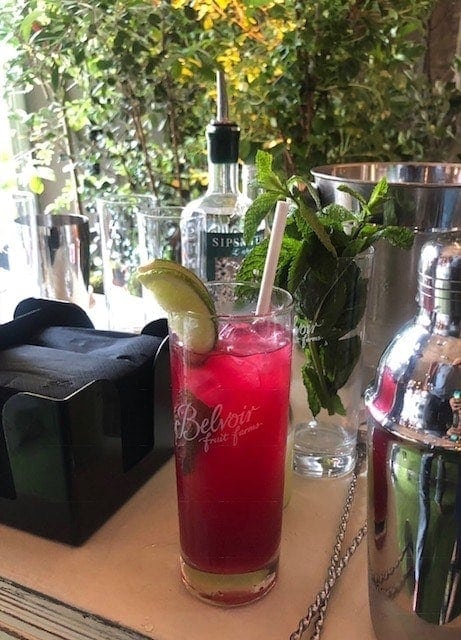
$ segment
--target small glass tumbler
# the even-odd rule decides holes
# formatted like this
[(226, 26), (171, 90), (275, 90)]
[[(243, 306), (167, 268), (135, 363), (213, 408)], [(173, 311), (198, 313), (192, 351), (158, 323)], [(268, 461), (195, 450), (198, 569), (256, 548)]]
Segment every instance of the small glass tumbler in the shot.
[(137, 268), (140, 264), (139, 245), (138, 215), (151, 213), (156, 206), (156, 198), (148, 194), (125, 194), (112, 196), (105, 198), (97, 198), (96, 205), (100, 228), (103, 280), (108, 319), (107, 324), (109, 329), (130, 332), (139, 332), (145, 324), (145, 313), (141, 287), (136, 277)]
[(338, 259), (336, 269), (329, 273), (328, 279), (309, 272), (294, 296), (303, 318), (309, 320), (296, 323), (297, 345), (295, 359), (297, 373), (294, 386), (299, 385), (298, 397), (307, 397), (303, 382), (308, 382), (309, 393), (315, 392), (317, 398), (337, 395), (333, 405), (333, 411), (318, 407), (314, 416), (310, 403), (305, 409), (303, 419), (296, 424), (294, 435), (294, 470), (299, 475), (310, 477), (339, 477), (347, 474), (353, 470), (357, 456), (357, 438), (359, 425), (364, 415), (363, 390), (362, 344), (364, 333), (364, 316), (373, 257), (373, 250), (355, 257)]
[[(215, 346), (206, 354), (192, 353), (175, 333), (170, 333), (170, 346), (174, 415), (175, 449), (181, 555), (180, 564), (182, 579), (188, 590), (201, 599), (222, 606), (236, 606), (261, 598), (275, 583), (278, 569), (282, 519), (292, 345), (292, 298), (286, 291), (273, 288), (271, 310), (265, 315), (255, 316), (258, 287), (233, 283), (208, 283), (207, 287), (215, 300), (217, 313), (211, 319), (217, 329)], [(175, 315), (169, 327), (181, 325), (186, 334), (211, 317), (189, 312)]]
[(4, 215), (0, 225), (0, 322), (6, 322), (12, 319), (16, 305), (25, 298), (40, 296), (39, 262), (38, 255), (37, 216), (36, 197), (31, 192), (23, 191), (11, 191), (5, 190), (0, 193), (0, 199)]
[[(137, 221), (139, 237), (139, 255), (141, 264), (146, 264), (155, 259), (163, 259), (181, 263), (181, 239), (180, 222), (182, 207), (178, 206), (156, 205), (147, 211), (138, 210)], [(142, 295), (144, 303), (145, 317), (146, 322), (164, 317), (165, 313), (155, 300), (151, 292), (147, 288), (142, 288)]]

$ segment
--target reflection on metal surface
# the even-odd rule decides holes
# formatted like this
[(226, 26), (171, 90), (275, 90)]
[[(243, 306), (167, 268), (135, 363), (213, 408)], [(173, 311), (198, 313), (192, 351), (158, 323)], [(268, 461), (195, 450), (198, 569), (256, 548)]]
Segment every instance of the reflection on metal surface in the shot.
[(407, 635), (403, 636), (412, 640), (456, 638), (461, 632), (461, 467), (459, 454), (449, 450), (429, 452), (422, 444), (411, 443), (383, 428), (375, 422), (371, 431), (369, 471), (371, 482), (369, 518), (370, 600), (374, 627), (379, 640), (388, 640), (399, 636), (395, 627), (403, 624)]
[(371, 162), (367, 163), (353, 163), (318, 166), (312, 170), (313, 175), (324, 179), (328, 178), (340, 181), (348, 180), (369, 183), (375, 183), (384, 176), (392, 183), (399, 183), (403, 185), (423, 185), (428, 188), (433, 188), (438, 185), (456, 184), (461, 185), (461, 163), (452, 163), (392, 162)]
[(369, 445), (369, 519), (370, 603), (376, 635), (379, 640), (403, 637), (409, 640), (453, 640), (461, 635), (461, 431), (459, 424), (461, 377), (461, 245), (457, 236), (447, 236), (423, 247), (419, 272), (419, 314), (398, 333), (381, 358), (374, 386), (368, 390), (366, 399), (370, 420)]

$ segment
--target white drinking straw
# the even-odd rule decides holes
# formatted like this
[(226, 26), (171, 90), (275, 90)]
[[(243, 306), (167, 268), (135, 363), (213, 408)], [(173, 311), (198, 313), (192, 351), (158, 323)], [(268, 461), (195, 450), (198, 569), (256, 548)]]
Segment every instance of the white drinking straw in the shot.
[(271, 231), (268, 250), (265, 262), (259, 295), (256, 308), (256, 315), (263, 315), (269, 312), (272, 290), (274, 283), (277, 265), (279, 257), (289, 206), (286, 201), (278, 201), (275, 210), (273, 225)]

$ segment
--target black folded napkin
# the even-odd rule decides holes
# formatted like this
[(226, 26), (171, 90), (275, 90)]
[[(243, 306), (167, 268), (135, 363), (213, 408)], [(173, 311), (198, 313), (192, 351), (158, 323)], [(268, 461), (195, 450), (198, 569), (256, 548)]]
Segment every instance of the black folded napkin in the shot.
[(87, 314), (77, 306), (70, 303), (29, 298), (18, 305), (12, 321), (0, 326), (0, 521), (50, 537), (73, 543), (81, 542), (172, 454), (173, 440), (168, 354), (166, 350), (167, 322), (163, 319), (148, 324), (140, 335), (95, 329)]

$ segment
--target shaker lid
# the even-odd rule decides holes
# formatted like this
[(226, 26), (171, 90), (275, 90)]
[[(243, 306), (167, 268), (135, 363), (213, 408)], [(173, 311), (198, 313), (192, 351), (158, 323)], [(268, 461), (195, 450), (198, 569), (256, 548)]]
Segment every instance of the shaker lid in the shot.
[(453, 315), (461, 316), (461, 230), (441, 234), (424, 245), (421, 251), (418, 276), (418, 300), (421, 307), (430, 313), (437, 312)]
[(365, 401), (371, 416), (380, 424), (401, 437), (431, 447), (461, 453), (461, 409), (459, 403), (461, 392), (461, 230), (441, 233), (425, 244), (421, 250), (418, 273), (418, 297), (422, 312), (400, 329), (382, 355), (373, 386), (367, 390)]

